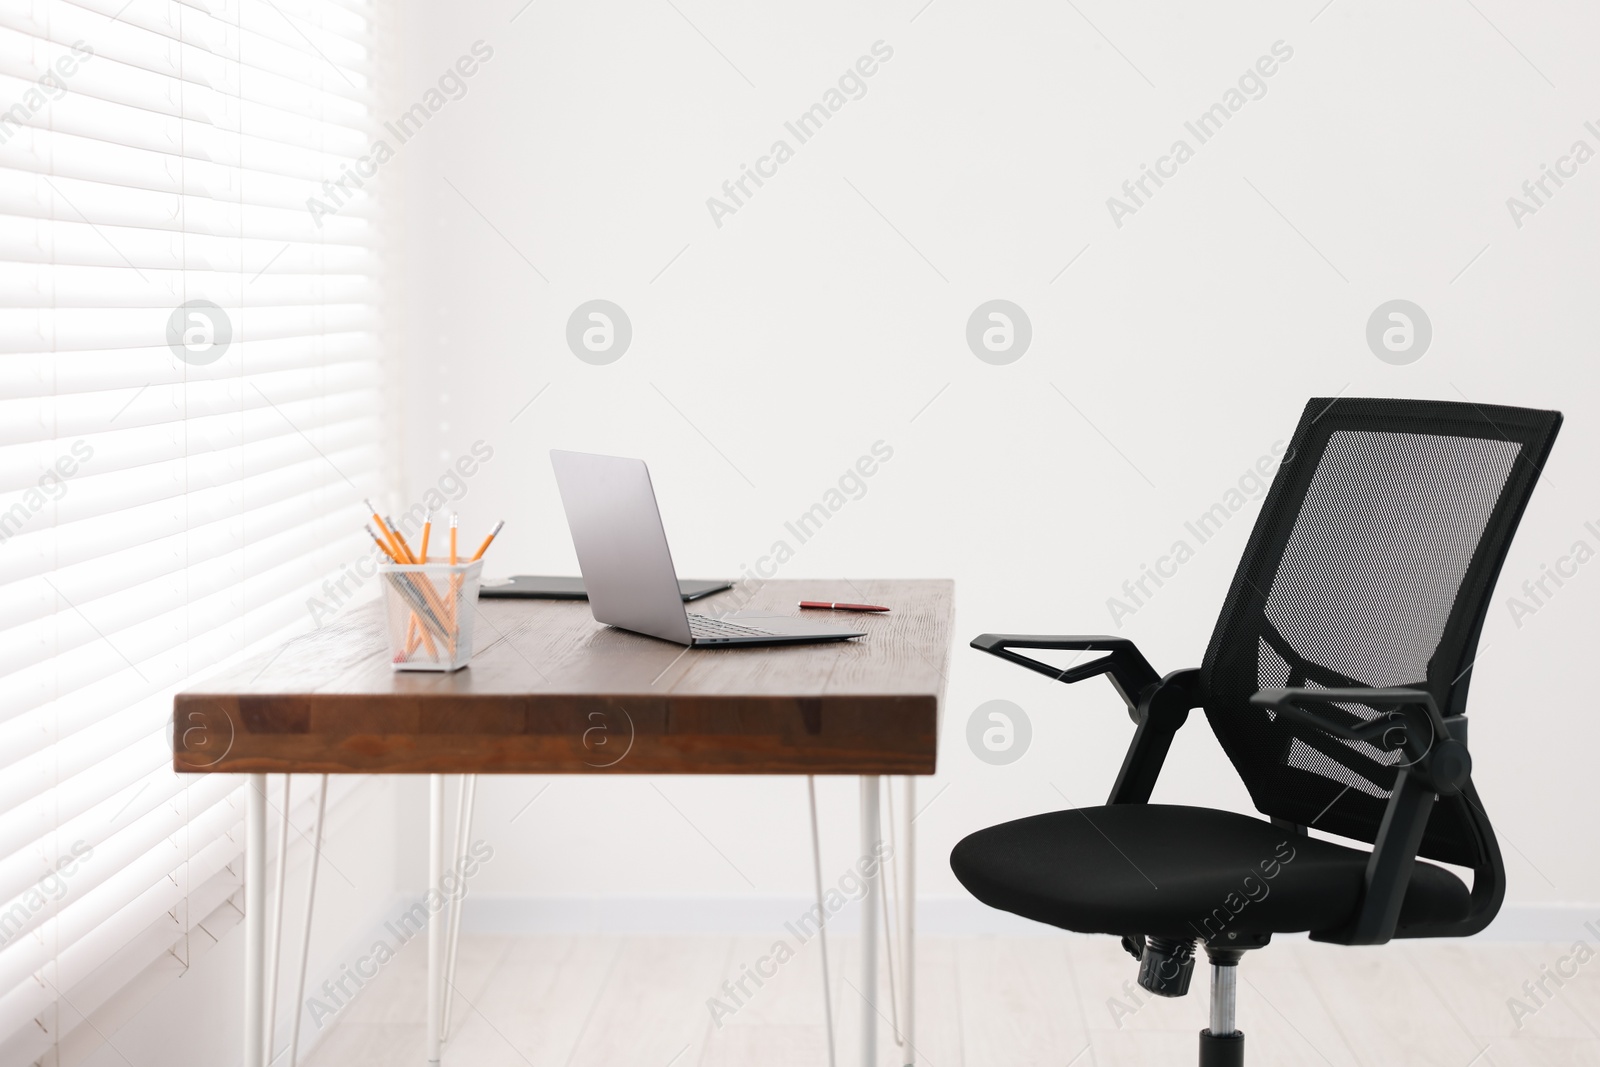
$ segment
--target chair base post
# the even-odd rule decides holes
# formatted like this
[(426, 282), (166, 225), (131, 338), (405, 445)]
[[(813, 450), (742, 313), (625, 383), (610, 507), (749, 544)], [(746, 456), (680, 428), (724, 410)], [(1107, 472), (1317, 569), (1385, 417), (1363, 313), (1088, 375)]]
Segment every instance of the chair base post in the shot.
[(1244, 1051), (1244, 1034), (1235, 1027), (1235, 1014), (1238, 966), (1245, 950), (1208, 945), (1206, 949), (1211, 963), (1211, 985), (1210, 1026), (1200, 1032), (1200, 1067), (1242, 1067)]
[(1223, 1036), (1214, 1035), (1208, 1028), (1199, 1033), (1199, 1067), (1244, 1067), (1244, 1034), (1239, 1031)]

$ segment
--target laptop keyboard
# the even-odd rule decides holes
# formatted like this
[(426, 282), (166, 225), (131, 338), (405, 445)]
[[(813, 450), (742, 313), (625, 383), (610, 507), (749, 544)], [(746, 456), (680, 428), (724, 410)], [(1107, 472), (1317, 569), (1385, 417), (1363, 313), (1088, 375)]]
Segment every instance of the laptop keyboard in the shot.
[(733, 623), (723, 619), (714, 618), (694, 613), (687, 613), (692, 637), (700, 638), (737, 637), (748, 636), (775, 636), (773, 631)]

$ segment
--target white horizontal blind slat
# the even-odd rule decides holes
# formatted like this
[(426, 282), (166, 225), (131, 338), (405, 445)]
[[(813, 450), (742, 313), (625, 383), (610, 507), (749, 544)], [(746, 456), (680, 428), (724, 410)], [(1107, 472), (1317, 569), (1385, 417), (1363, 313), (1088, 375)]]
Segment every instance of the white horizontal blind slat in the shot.
[[(187, 368), (187, 373), (173, 366), (168, 349), (151, 347), (122, 350), (88, 350), (72, 352), (14, 352), (0, 359), (0, 399), (58, 396), (79, 393), (105, 394), (104, 429), (116, 428), (139, 418), (149, 405), (142, 392), (150, 388), (225, 377), (222, 371), (207, 373), (211, 368)], [(377, 340), (373, 335), (323, 333), (312, 337), (248, 342), (249, 365), (254, 373), (323, 366), (351, 359), (372, 360)]]

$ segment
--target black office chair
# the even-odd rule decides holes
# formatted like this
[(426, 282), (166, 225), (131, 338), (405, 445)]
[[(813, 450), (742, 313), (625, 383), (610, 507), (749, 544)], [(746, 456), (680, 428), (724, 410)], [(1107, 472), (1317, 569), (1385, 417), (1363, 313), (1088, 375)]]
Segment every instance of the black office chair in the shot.
[[(961, 884), (986, 904), (1068, 930), (1117, 935), (1139, 962), (1139, 985), (1160, 996), (1186, 993), (1198, 940), (1212, 962), (1210, 1026), (1199, 1034), (1201, 1067), (1242, 1065), (1244, 1036), (1234, 1026), (1236, 968), (1244, 951), (1266, 945), (1273, 933), (1309, 931), (1311, 939), (1349, 945), (1379, 945), (1394, 937), (1468, 936), (1485, 928), (1501, 907), (1506, 879), (1496, 839), (1471, 780), (1465, 701), (1481, 629), (1501, 564), (1562, 421), (1558, 412), (1458, 403), (1369, 399), (1314, 399), (1307, 405), (1251, 535), (1201, 667), (1159, 676), (1130, 641), (1113, 637), (979, 636), (972, 646), (1069, 683), (1105, 673), (1126, 703), (1137, 728), (1106, 806), (1041, 814), (978, 831), (956, 845), (950, 863)], [(1147, 803), (1176, 730), (1200, 707), (1266, 820), (1206, 808)], [(1106, 654), (1062, 670), (1017, 653), (1018, 647)], [(1370, 852), (1306, 836), (1311, 827), (1374, 845)], [(1473, 869), (1471, 892), (1455, 874), (1418, 856)]]

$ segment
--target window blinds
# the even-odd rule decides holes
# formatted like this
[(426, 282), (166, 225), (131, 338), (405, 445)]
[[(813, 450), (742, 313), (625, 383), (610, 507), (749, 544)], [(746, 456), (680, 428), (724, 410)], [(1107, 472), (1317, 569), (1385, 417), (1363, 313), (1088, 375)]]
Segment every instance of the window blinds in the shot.
[(373, 6), (355, 0), (11, 0), (0, 6), (0, 1062), (25, 1063), (44, 1057), (96, 1006), (167, 951), (181, 956), (187, 932), (236, 892), (242, 858), (243, 780), (230, 775), (177, 777), (170, 769), (170, 693), (196, 675), (262, 642), (311, 625), (306, 603), (318, 582), (364, 552), (355, 502), (382, 489), (381, 244), (373, 187), (341, 191), (339, 210), (313, 217), (307, 203), (366, 152), (374, 136)]

